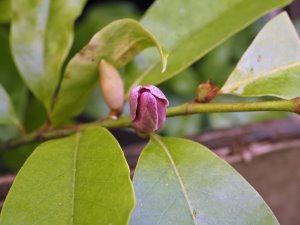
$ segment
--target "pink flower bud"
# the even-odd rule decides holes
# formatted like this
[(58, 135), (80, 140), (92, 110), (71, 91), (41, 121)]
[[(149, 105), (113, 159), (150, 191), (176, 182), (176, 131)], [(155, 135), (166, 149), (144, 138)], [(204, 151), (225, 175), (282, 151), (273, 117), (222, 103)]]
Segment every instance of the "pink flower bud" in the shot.
[(130, 102), (130, 112), (134, 127), (140, 131), (144, 133), (148, 133), (152, 132), (161, 128), (165, 121), (166, 117), (166, 109), (169, 103), (166, 97), (161, 90), (156, 87), (152, 85), (142, 87), (141, 85), (136, 87), (131, 90), (129, 104)]

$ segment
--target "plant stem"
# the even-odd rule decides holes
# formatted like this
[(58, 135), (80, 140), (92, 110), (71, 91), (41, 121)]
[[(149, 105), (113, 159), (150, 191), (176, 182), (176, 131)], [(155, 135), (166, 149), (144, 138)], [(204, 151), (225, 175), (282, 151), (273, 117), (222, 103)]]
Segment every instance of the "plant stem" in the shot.
[[(300, 98), (294, 98), (296, 99), (274, 101), (235, 103), (197, 103), (193, 102), (187, 103), (177, 106), (168, 108), (167, 113), (167, 117), (171, 117), (185, 115), (201, 113), (224, 112), (238, 112), (261, 111), (281, 111), (292, 112), (300, 114)], [(82, 131), (88, 127), (93, 126), (102, 126), (108, 128), (112, 128), (131, 127), (132, 125), (131, 121), (129, 117), (125, 116), (117, 119), (111, 119), (109, 118), (94, 122), (82, 124), (56, 129), (44, 129), (38, 130), (32, 133), (24, 135), (17, 139), (9, 141), (0, 145), (0, 150), (14, 148), (23, 144), (35, 142), (40, 142), (46, 140), (63, 137), (70, 135), (79, 131)]]
[(129, 117), (121, 117), (117, 119), (106, 119), (99, 121), (81, 124), (66, 127), (57, 129), (41, 129), (26, 135), (24, 135), (20, 138), (13, 140), (7, 142), (3, 144), (0, 143), (0, 150), (8, 149), (17, 147), (23, 144), (27, 144), (35, 142), (41, 142), (41, 141), (53, 139), (67, 136), (77, 132), (82, 131), (87, 128), (91, 126), (102, 126), (108, 128), (113, 128), (130, 127), (131, 125), (131, 121)]
[(294, 99), (290, 100), (270, 101), (260, 102), (256, 102), (234, 103), (206, 103), (202, 104), (192, 103), (186, 103), (182, 105), (176, 106), (168, 109), (167, 116), (170, 117), (181, 115), (201, 113), (225, 112), (240, 112), (263, 111), (283, 111), (299, 113), (297, 109), (300, 104), (299, 99)]

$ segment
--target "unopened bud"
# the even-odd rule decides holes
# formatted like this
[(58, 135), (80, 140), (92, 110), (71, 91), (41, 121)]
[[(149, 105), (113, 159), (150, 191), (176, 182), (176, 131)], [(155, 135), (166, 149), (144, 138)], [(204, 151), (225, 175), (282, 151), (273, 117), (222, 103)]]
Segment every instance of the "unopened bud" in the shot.
[(205, 103), (210, 101), (218, 95), (219, 89), (217, 86), (211, 84), (210, 80), (206, 81), (208, 82), (199, 85), (197, 89), (196, 97), (195, 101), (201, 103)]
[(136, 129), (144, 133), (150, 133), (162, 127), (166, 119), (166, 109), (169, 103), (166, 97), (161, 90), (156, 87), (152, 85), (148, 85), (143, 87), (142, 86), (138, 86), (132, 89), (130, 95), (129, 104), (130, 102), (130, 113), (133, 124)]
[(117, 116), (121, 114), (123, 110), (124, 102), (124, 84), (122, 79), (119, 73), (115, 67), (106, 61), (105, 60), (101, 60), (99, 66), (99, 73), (100, 77), (99, 82), (102, 93), (104, 100), (108, 106), (111, 110), (111, 115), (113, 116)]

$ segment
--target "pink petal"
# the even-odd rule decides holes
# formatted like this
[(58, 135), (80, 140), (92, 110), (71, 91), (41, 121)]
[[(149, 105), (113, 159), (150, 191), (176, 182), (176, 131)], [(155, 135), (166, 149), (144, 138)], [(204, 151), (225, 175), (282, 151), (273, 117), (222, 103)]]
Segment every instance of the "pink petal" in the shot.
[(140, 96), (138, 106), (136, 118), (133, 121), (134, 126), (139, 130), (146, 133), (149, 133), (154, 131), (157, 130), (158, 121), (157, 106), (157, 102), (156, 104), (157, 99), (149, 92), (143, 92)]
[(160, 89), (152, 85), (149, 85), (142, 87), (142, 89), (146, 89), (150, 91), (153, 95), (162, 100), (164, 104), (166, 107), (169, 106), (169, 103), (167, 98)]
[(139, 92), (141, 88), (141, 86), (137, 86), (135, 87), (131, 90), (129, 99), (130, 109), (130, 115), (132, 120), (134, 120), (136, 117), (137, 108), (138, 104)]
[(157, 99), (157, 110), (158, 118), (157, 129), (160, 129), (164, 123), (166, 119), (166, 106), (165, 106), (163, 101), (161, 99)]

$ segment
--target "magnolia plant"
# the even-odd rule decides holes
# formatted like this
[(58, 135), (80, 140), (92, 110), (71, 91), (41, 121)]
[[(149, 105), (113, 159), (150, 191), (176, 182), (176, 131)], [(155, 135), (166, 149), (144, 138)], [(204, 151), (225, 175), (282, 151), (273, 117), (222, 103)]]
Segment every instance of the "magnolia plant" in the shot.
[[(189, 90), (196, 94), (188, 102), (178, 105), (170, 100), (171, 108), (165, 94), (155, 86), (175, 76), (205, 55), (228, 38), (270, 11), (287, 5), (291, 0), (238, 0), (232, 1), (212, 0), (156, 0), (140, 21), (132, 19), (122, 19), (113, 21), (97, 32), (83, 48), (69, 58), (68, 54), (72, 46), (74, 22), (84, 8), (86, 1), (58, 0), (4, 0), (10, 4), (0, 5), (2, 12), (10, 12), (0, 17), (1, 21), (10, 22), (9, 46), (17, 70), (11, 69), (6, 73), (19, 73), (25, 83), (24, 90), (29, 90), (42, 105), (47, 117), (42, 120), (44, 126), (32, 128), (23, 119), (22, 112), (15, 109), (15, 99), (20, 100), (27, 94), (17, 94), (22, 89), (8, 89), (4, 84), (0, 86), (0, 124), (19, 129), (17, 137), (12, 137), (1, 129), (1, 136), (5, 137), (0, 145), (1, 151), (11, 150), (32, 143), (39, 144), (28, 158), (18, 173), (3, 206), (0, 218), (0, 225), (21, 225), (46, 224), (68, 225), (73, 224), (86, 225), (176, 225), (207, 224), (212, 225), (255, 224), (271, 225), (279, 224), (270, 209), (256, 191), (229, 165), (204, 146), (186, 139), (160, 136), (154, 132), (161, 128), (169, 117), (215, 112), (276, 111), (300, 113), (300, 45), (298, 36), (287, 14), (283, 12), (264, 25), (224, 84), (218, 87), (209, 81), (199, 85), (198, 90)], [(109, 128), (130, 128), (144, 137), (149, 138), (149, 142), (140, 155), (132, 181), (129, 168), (121, 148)], [(82, 113), (95, 86), (99, 82), (104, 101), (111, 111), (99, 120), (81, 124), (73, 119)], [(216, 97), (234, 95), (242, 97), (254, 97), (273, 96), (267, 102), (262, 97), (252, 101), (218, 103)], [(38, 120), (39, 111), (32, 108), (30, 113)], [(7, 43), (2, 50), (8, 49), (8, 40), (4, 38), (0, 43)], [(4, 63), (7, 58), (0, 58)], [(17, 77), (13, 82), (20, 82)], [(125, 110), (129, 104), (130, 110)]]

